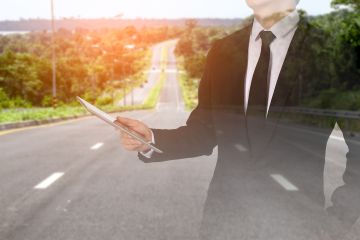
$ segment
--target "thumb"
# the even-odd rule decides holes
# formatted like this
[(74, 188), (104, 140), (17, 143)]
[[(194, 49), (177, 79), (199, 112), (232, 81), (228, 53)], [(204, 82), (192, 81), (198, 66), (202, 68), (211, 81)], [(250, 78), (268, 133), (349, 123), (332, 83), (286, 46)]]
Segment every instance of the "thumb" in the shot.
[(136, 120), (131, 119), (123, 117), (118, 117), (116, 118), (118, 122), (127, 126), (135, 126), (136, 124)]

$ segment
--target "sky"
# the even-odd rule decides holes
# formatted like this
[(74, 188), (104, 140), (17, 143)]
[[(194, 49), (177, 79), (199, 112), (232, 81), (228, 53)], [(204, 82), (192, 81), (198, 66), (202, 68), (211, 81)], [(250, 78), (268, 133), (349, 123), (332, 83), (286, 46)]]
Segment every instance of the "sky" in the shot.
[[(251, 11), (247, 6), (244, 0), (151, 0), (54, 0), (56, 18), (72, 17), (91, 18), (111, 18), (121, 14), (125, 18), (180, 18), (184, 17), (191, 18), (201, 18), (205, 17), (216, 18), (242, 18), (250, 15)], [(21, 18), (50, 18), (50, 0), (1, 0), (0, 16), (0, 20), (17, 20)], [(331, 11), (330, 4), (331, 0), (300, 0), (299, 7), (305, 10), (311, 15), (315, 15), (327, 13)]]

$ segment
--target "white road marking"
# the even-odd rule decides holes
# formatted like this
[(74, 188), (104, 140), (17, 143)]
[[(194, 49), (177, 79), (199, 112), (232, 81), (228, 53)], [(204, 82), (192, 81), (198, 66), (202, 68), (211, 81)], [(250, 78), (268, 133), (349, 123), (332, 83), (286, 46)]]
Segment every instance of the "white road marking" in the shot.
[(240, 144), (235, 144), (235, 147), (238, 151), (242, 152), (246, 152), (249, 150), (242, 145)]
[(100, 148), (105, 144), (101, 142), (100, 142), (98, 143), (97, 143), (90, 148), (92, 150), (96, 150)]
[(271, 177), (286, 190), (289, 191), (298, 191), (299, 189), (293, 184), (283, 176), (278, 174), (272, 174)]
[(64, 173), (62, 172), (58, 172), (56, 173), (55, 173), (51, 175), (47, 178), (34, 187), (34, 189), (46, 189), (48, 187), (64, 175)]

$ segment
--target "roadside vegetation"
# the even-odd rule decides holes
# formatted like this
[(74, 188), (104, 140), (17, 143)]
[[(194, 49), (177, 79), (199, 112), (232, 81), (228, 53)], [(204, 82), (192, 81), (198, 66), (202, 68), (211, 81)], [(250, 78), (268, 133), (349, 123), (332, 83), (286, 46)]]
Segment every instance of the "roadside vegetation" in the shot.
[[(326, 15), (312, 17), (314, 16), (307, 16), (305, 12), (301, 12), (301, 17), (306, 19), (310, 24), (322, 30), (321, 34), (311, 36), (319, 45), (314, 44), (313, 46), (317, 52), (317, 58), (311, 60), (316, 62), (316, 67), (323, 69), (323, 74), (317, 77), (318, 81), (310, 86), (304, 86), (305, 101), (300, 103), (305, 107), (325, 109), (344, 110), (360, 111), (360, 80), (358, 77), (360, 73), (360, 2), (353, 0), (334, 0), (332, 4), (336, 10)], [(215, 40), (219, 38), (241, 28), (242, 26), (235, 26), (234, 28), (222, 29), (198, 27), (195, 20), (187, 22), (187, 27), (177, 44), (176, 51), (177, 58), (180, 65), (178, 68), (183, 70), (179, 77), (185, 102), (188, 109), (194, 108), (197, 104), (197, 90), (204, 68), (206, 55)], [(306, 74), (311, 74), (313, 73), (304, 71), (304, 77), (306, 80)], [(246, 24), (250, 17), (242, 25)], [(322, 92), (321, 89), (327, 89)]]
[(230, 27), (199, 27), (196, 20), (188, 20), (185, 25), (185, 29), (178, 42), (175, 51), (179, 72), (178, 79), (179, 79), (185, 105), (188, 110), (193, 109), (197, 104), (198, 97), (197, 96), (197, 92), (200, 79), (203, 73), (207, 52), (215, 41), (239, 29), (247, 21), (244, 21), (241, 25), (237, 25)]
[[(85, 113), (75, 100), (75, 96), (80, 96), (108, 111), (117, 111), (155, 107), (165, 80), (165, 75), (161, 73), (159, 81), (147, 97), (142, 106), (133, 106), (119, 107), (117, 103), (133, 88), (140, 86), (148, 79), (145, 72), (149, 67), (151, 56), (150, 45), (170, 39), (179, 38), (175, 51), (178, 63), (180, 83), (186, 106), (191, 111), (197, 104), (197, 90), (204, 68), (207, 53), (215, 41), (243, 27), (252, 18), (250, 17), (238, 25), (227, 27), (200, 27), (196, 20), (187, 20), (184, 27), (167, 27), (138, 29), (130, 26), (120, 29), (100, 29), (96, 30), (78, 29), (71, 31), (60, 28), (55, 34), (57, 97), (56, 108), (53, 108), (52, 87), (51, 34), (47, 31), (4, 36), (0, 36), (0, 123), (28, 120), (36, 120), (77, 115), (81, 115)], [(311, 24), (323, 30), (323, 34), (313, 37), (321, 41), (321, 46), (313, 46), (319, 50), (319, 58), (316, 65), (324, 70), (324, 75), (319, 76), (319, 82), (306, 88), (307, 100), (302, 103), (304, 107), (337, 109), (341, 106), (354, 111), (360, 111), (360, 82), (358, 78), (360, 71), (360, 3), (354, 0), (333, 0), (334, 12), (325, 15), (313, 17), (302, 13), (302, 17), (307, 19)], [(318, 89), (328, 89), (319, 94)]]
[[(88, 113), (76, 100), (67, 104), (62, 104), (54, 109), (53, 107), (13, 108), (3, 109), (0, 113), (0, 123), (18, 122), (32, 120), (41, 120), (81, 116), (88, 115)], [(116, 104), (123, 96), (123, 89), (114, 90), (110, 93), (105, 92), (95, 100), (95, 104), (103, 110), (107, 112), (114, 112), (136, 110), (151, 109), (155, 107), (159, 99), (161, 91), (166, 79), (165, 71), (162, 71), (158, 80), (154, 87), (151, 89), (149, 94), (144, 101), (143, 104), (138, 105), (120, 106)], [(165, 46), (162, 50), (161, 59), (161, 70), (165, 69), (167, 64), (168, 48)], [(144, 71), (139, 78), (142, 78), (144, 82), (147, 76), (146, 71)], [(130, 88), (127, 88), (126, 94)], [(110, 94), (114, 94), (114, 97)], [(150, 64), (150, 57), (149, 62)]]
[(166, 75), (164, 71), (165, 69), (166, 71), (168, 52), (168, 48), (167, 46), (162, 49), (161, 55), (161, 59), (160, 72), (161, 70), (160, 76), (157, 83), (155, 85), (151, 90), (149, 94), (143, 103), (143, 107), (147, 109), (150, 109), (156, 107), (160, 97), (161, 91), (164, 85), (166, 79)]
[(0, 36), (0, 123), (28, 120), (37, 120), (85, 114), (74, 97), (79, 96), (109, 111), (118, 111), (143, 108), (153, 106), (155, 98), (143, 106), (122, 107), (118, 106), (119, 101), (133, 88), (139, 87), (147, 81), (146, 71), (150, 68), (152, 54), (150, 47), (155, 44), (178, 36), (182, 29), (177, 28), (148, 28), (139, 30), (133, 27), (127, 27), (123, 29), (111, 29), (94, 30), (78, 29), (74, 31), (69, 31), (65, 29), (59, 29), (55, 35), (57, 94), (56, 108), (53, 109), (52, 86), (51, 37), (49, 32), (35, 32), (27, 34), (21, 34)]

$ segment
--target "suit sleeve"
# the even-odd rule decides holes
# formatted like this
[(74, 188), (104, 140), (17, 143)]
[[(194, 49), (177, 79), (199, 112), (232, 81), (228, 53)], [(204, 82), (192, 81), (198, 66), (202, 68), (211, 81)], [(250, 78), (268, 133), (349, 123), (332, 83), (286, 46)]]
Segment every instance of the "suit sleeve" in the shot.
[(214, 46), (208, 53), (204, 72), (200, 84), (198, 92), (198, 105), (191, 113), (185, 124), (187, 125), (174, 129), (152, 129), (157, 147), (163, 151), (162, 155), (154, 152), (149, 159), (139, 153), (138, 155), (139, 159), (145, 162), (157, 162), (187, 158), (189, 158), (204, 155), (211, 155), (214, 147), (217, 145), (216, 137), (214, 131), (211, 110), (211, 79), (212, 75), (211, 73), (214, 50)]
[(347, 227), (351, 227), (357, 220), (360, 216), (360, 150), (359, 143), (354, 141), (351, 133), (350, 135), (350, 129), (347, 128), (348, 124), (344, 124), (346, 120), (342, 119), (338, 121), (340, 127), (343, 131), (345, 140), (348, 146), (349, 151), (346, 156), (347, 158), (346, 170), (343, 176), (344, 185), (335, 190), (331, 200), (332, 200), (333, 206), (327, 209), (329, 213), (337, 218), (343, 224)]

